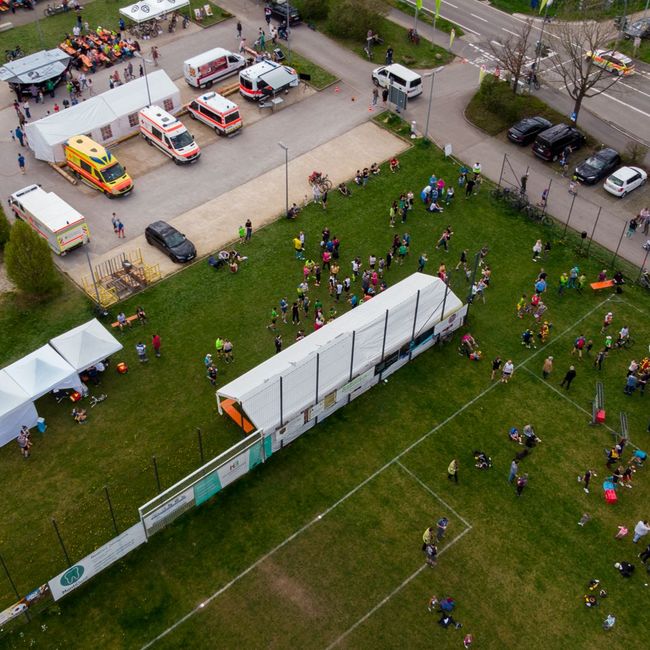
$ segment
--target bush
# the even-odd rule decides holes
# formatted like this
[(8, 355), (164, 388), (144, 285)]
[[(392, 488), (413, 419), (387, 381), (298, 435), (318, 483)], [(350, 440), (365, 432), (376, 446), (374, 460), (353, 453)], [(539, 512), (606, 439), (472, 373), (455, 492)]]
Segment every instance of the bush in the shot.
[(1, 251), (9, 240), (10, 236), (10, 225), (8, 220), (1, 206), (0, 207), (0, 249)]
[(379, 33), (380, 19), (388, 13), (388, 7), (383, 0), (331, 0), (330, 5), (327, 24), (327, 29), (331, 34), (347, 39), (353, 39), (365, 43), (368, 30)]
[(512, 93), (508, 84), (498, 80), (492, 75), (486, 75), (480, 87), (479, 95), (483, 104), (490, 112), (501, 115), (506, 122), (519, 120), (520, 108), (520, 102), (518, 97)]
[[(642, 144), (635, 141), (628, 141), (625, 151), (622, 155), (623, 162), (630, 165), (643, 165), (646, 156), (648, 152), (648, 146)], [(1, 235), (0, 237), (0, 243), (1, 241)]]
[(43, 297), (51, 296), (61, 290), (62, 283), (53, 262), (49, 245), (35, 231), (22, 221), (18, 220), (11, 229), (10, 238), (5, 250), (5, 260), (8, 276), (19, 289), (32, 296)]
[(306, 20), (322, 20), (328, 17), (329, 3), (325, 0), (296, 0), (295, 4), (300, 12), (302, 18)]

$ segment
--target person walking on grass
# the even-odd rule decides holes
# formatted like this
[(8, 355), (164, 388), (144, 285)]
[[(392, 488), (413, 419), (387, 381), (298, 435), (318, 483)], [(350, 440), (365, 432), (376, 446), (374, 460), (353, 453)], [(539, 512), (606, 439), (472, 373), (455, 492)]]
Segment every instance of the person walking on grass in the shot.
[(161, 349), (161, 338), (157, 333), (152, 335), (152, 347), (157, 358), (161, 357), (160, 347)]
[(636, 525), (634, 529), (633, 543), (637, 543), (641, 538), (647, 535), (650, 531), (650, 525), (647, 520), (640, 520)]
[(498, 355), (493, 361), (492, 363), (491, 380), (494, 380), (498, 371), (500, 370), (502, 364), (502, 360)]
[(417, 271), (419, 272), (423, 272), (424, 270), (425, 265), (428, 260), (427, 254), (423, 253), (422, 253), (419, 258), (418, 263), (418, 267)]
[(577, 373), (574, 366), (570, 366), (563, 379), (560, 385), (562, 387), (566, 386), (566, 390), (568, 391), (572, 382), (575, 378)]
[(508, 480), (509, 483), (512, 483), (516, 476), (519, 468), (519, 462), (516, 457), (511, 462)]
[(448, 476), (448, 480), (453, 480), (457, 485), (458, 481), (458, 476), (459, 464), (457, 459), (453, 459), (449, 465), (447, 470)]
[(514, 373), (514, 365), (511, 359), (508, 359), (504, 365), (502, 373), (501, 383), (508, 383)]
[(532, 249), (533, 253), (533, 257), (532, 260), (534, 261), (538, 261), (543, 249), (543, 245), (541, 239), (538, 239), (535, 243)]
[(447, 528), (449, 524), (449, 520), (445, 517), (443, 517), (438, 520), (437, 524), (436, 535), (436, 541), (439, 542), (442, 540), (446, 532)]
[(545, 359), (542, 370), (543, 379), (547, 380), (553, 369), (553, 356), (550, 356)]
[(528, 474), (526, 473), (517, 478), (516, 485), (516, 494), (519, 498), (521, 496), (524, 489), (527, 485), (528, 481)]
[(276, 354), (281, 352), (282, 348), (282, 338), (281, 334), (277, 334), (274, 340)]
[(135, 347), (140, 363), (144, 363), (148, 362), (146, 351), (146, 346), (143, 342), (138, 342)]
[(589, 469), (585, 471), (584, 475), (578, 477), (578, 481), (583, 483), (583, 488), (585, 493), (589, 495), (589, 487), (590, 481), (592, 477), (597, 477), (597, 474), (593, 470)]

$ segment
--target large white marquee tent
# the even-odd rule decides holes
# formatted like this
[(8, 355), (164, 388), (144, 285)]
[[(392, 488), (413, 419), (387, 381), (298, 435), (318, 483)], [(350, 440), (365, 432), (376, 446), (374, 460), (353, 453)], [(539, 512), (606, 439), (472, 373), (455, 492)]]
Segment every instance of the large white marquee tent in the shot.
[(140, 23), (160, 17), (172, 12), (177, 11), (190, 4), (189, 0), (146, 0), (119, 9), (120, 14), (136, 23)]
[(175, 113), (181, 108), (180, 91), (164, 70), (159, 70), (136, 79), (39, 120), (26, 124), (26, 131), (29, 145), (37, 159), (53, 162), (63, 162), (65, 158), (62, 144), (70, 137), (81, 134), (87, 135), (98, 143), (106, 146), (138, 130), (137, 112), (150, 104), (161, 106), (170, 113)]
[(348, 312), (217, 390), (217, 400), (227, 399), (236, 402), (258, 430), (273, 431), (294, 419), (297, 428), (307, 425), (316, 411), (325, 418), (327, 409), (340, 406), (344, 398), (359, 388), (361, 384), (368, 386), (376, 383), (381, 372), (387, 373), (386, 360), (391, 357), (391, 371), (404, 364), (414, 353), (418, 353), (435, 342), (434, 327), (447, 319), (457, 328), (463, 317), (454, 318), (463, 306), (461, 300), (438, 278), (419, 273), (415, 273), (355, 309)]

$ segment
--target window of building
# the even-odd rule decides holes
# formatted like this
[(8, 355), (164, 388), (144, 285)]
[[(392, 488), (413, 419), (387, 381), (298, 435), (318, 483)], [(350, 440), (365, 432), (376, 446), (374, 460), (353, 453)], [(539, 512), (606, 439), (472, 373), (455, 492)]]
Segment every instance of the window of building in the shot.
[(100, 132), (101, 136), (104, 141), (112, 138), (113, 136), (112, 129), (110, 125), (109, 125), (102, 127)]
[(138, 125), (138, 112), (131, 114), (128, 116), (129, 124), (130, 127), (137, 127)]
[(164, 100), (163, 105), (164, 110), (170, 112), (174, 110), (174, 107), (173, 100), (169, 98)]

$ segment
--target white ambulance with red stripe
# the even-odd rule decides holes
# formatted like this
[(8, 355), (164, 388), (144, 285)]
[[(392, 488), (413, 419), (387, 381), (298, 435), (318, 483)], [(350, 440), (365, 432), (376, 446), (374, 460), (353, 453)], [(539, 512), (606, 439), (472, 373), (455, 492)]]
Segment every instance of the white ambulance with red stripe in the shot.
[(38, 185), (34, 184), (26, 187), (12, 194), (9, 199), (9, 203), (13, 212), (17, 219), (21, 219), (37, 232), (40, 236), (46, 240), (54, 252), (59, 255), (64, 255), (71, 250), (89, 242), (90, 238), (88, 226), (85, 221), (85, 217), (54, 193), (45, 191)]
[(220, 135), (234, 135), (243, 125), (238, 105), (226, 98), (214, 92), (209, 92), (194, 99), (187, 107), (191, 117), (204, 123), (215, 130)]
[(140, 132), (143, 138), (150, 144), (157, 147), (167, 155), (177, 164), (195, 163), (200, 157), (200, 148), (182, 122), (158, 106), (152, 105), (140, 110), (138, 116)]
[(299, 83), (299, 77), (295, 69), (267, 59), (240, 71), (239, 75), (240, 81), (240, 93), (247, 98), (256, 100), (273, 95), (290, 87), (297, 87)]
[(193, 87), (202, 88), (209, 88), (213, 82), (235, 73), (247, 64), (243, 56), (231, 52), (222, 48), (215, 48), (184, 61), (183, 67), (184, 77), (187, 83)]

